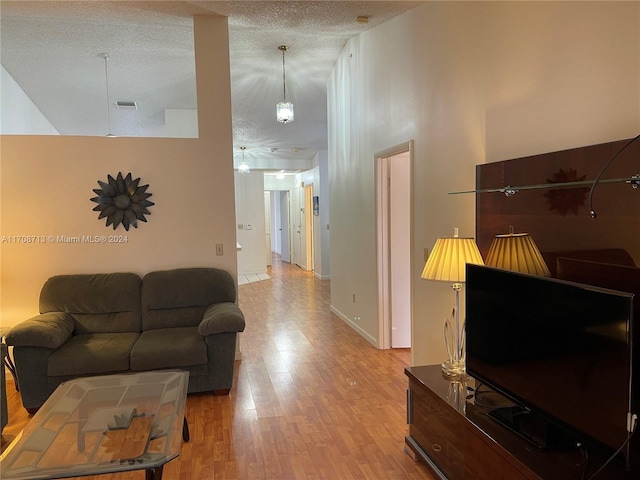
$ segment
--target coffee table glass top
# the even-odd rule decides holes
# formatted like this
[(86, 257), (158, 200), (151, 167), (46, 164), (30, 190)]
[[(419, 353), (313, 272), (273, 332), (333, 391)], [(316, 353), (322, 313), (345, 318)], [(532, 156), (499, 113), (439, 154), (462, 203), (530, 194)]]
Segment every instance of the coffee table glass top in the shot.
[(0, 464), (3, 480), (64, 478), (134, 470), (150, 470), (158, 468), (180, 454), (188, 380), (188, 372), (172, 370), (80, 378), (61, 384), (30, 421), (25, 429), (3, 455)]

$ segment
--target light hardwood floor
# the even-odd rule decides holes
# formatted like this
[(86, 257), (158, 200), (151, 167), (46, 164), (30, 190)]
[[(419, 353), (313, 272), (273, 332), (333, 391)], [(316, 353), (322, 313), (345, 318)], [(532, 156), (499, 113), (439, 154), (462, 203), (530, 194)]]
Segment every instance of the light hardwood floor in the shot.
[[(407, 432), (405, 394), (408, 380), (402, 371), (411, 359), (408, 349), (378, 351), (330, 312), (330, 282), (317, 280), (312, 274), (275, 258), (269, 273), (272, 279), (239, 286), (239, 303), (246, 317), (247, 328), (240, 338), (242, 360), (236, 363), (236, 378), (229, 396), (189, 395), (187, 403), (187, 415), (192, 441), (184, 444), (180, 456), (165, 466), (163, 480), (254, 479), (428, 479), (433, 479), (424, 466), (414, 461), (403, 450), (405, 436)], [(3, 434), (3, 447), (29, 420), (10, 379), (8, 383), (9, 423)], [(96, 480), (140, 480), (145, 477), (141, 471), (123, 474), (86, 477)]]

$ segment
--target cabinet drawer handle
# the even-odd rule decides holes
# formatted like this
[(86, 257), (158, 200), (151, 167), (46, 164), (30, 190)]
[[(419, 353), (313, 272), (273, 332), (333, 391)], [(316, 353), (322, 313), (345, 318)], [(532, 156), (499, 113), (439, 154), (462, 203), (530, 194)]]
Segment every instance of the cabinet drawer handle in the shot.
[(438, 452), (442, 451), (442, 446), (439, 444), (433, 444), (432, 447), (433, 451)]

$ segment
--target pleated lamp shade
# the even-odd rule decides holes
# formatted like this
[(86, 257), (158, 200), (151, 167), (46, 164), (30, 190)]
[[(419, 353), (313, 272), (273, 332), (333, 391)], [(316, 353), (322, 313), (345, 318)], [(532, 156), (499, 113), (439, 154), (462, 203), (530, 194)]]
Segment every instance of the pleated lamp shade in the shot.
[(428, 280), (448, 281), (454, 283), (465, 283), (466, 263), (483, 265), (484, 263), (478, 248), (473, 238), (464, 238), (454, 235), (454, 237), (442, 237), (437, 240), (429, 257), (424, 267), (421, 277)]
[(486, 260), (486, 265), (502, 269), (524, 273), (543, 276), (550, 276), (550, 272), (540, 252), (531, 236), (527, 233), (510, 233), (508, 234), (496, 235), (491, 244)]

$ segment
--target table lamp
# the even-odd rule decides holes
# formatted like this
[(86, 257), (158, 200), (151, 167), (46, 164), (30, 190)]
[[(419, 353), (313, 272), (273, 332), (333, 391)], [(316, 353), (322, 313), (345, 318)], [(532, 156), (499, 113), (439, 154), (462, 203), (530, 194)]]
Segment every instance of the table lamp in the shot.
[(514, 233), (513, 226), (510, 226), (510, 232), (506, 234), (495, 235), (486, 258), (486, 265), (498, 268), (517, 272), (543, 276), (550, 276), (550, 272), (543, 258), (532, 237), (527, 233)]
[(443, 372), (449, 376), (459, 376), (465, 374), (464, 325), (460, 326), (459, 295), (462, 285), (465, 281), (466, 267), (467, 263), (480, 265), (484, 264), (477, 246), (473, 238), (458, 237), (458, 228), (454, 228), (454, 237), (442, 237), (437, 240), (421, 274), (422, 279), (452, 282), (452, 287), (455, 293), (455, 303), (450, 317), (445, 318), (444, 331), (445, 342), (448, 358), (442, 365)]

